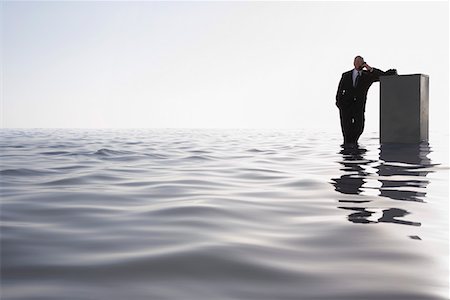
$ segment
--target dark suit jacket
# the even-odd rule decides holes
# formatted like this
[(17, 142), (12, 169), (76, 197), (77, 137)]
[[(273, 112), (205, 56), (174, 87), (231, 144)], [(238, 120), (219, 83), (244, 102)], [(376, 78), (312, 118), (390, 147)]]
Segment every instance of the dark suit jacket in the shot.
[(354, 104), (359, 105), (365, 106), (368, 91), (373, 82), (379, 81), (379, 77), (385, 73), (379, 69), (373, 68), (373, 71), (371, 72), (363, 70), (357, 86), (353, 87), (352, 70), (343, 73), (339, 84), (336, 96), (336, 104), (340, 109), (344, 109)]

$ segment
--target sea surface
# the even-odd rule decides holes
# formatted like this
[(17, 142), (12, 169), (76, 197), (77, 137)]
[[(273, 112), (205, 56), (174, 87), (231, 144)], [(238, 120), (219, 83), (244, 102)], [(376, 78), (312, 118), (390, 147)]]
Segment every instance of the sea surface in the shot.
[(0, 134), (1, 220), (1, 299), (51, 299), (212, 300), (249, 299), (261, 300), (308, 299), (376, 300), (383, 299), (449, 299), (449, 248), (448, 135), (435, 135), (429, 142), (416, 145), (380, 145), (377, 133), (365, 133), (358, 148), (343, 148), (340, 134), (294, 130), (206, 130), (184, 129), (133, 130), (1, 129)]

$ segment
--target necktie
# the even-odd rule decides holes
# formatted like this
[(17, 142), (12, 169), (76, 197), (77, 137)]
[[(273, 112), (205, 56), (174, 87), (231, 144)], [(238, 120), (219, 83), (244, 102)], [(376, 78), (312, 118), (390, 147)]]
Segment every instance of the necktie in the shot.
[(359, 71), (358, 74), (355, 80), (355, 84), (354, 86), (355, 88), (358, 84), (361, 74)]

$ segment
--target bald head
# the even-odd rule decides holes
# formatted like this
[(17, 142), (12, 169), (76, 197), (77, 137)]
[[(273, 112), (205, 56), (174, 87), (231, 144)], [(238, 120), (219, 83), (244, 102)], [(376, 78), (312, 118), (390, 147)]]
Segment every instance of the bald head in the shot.
[(354, 59), (354, 66), (356, 70), (362, 70), (365, 63), (363, 57), (359, 56), (356, 56)]

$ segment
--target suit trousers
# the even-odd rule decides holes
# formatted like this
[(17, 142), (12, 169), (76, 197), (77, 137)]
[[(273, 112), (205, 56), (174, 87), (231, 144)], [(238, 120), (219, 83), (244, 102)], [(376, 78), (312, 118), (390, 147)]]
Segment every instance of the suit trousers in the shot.
[(344, 139), (344, 144), (353, 143), (357, 143), (358, 140), (364, 129), (364, 125), (365, 119), (364, 115), (365, 109), (365, 101), (356, 100), (344, 106), (339, 108), (340, 114), (340, 119), (342, 132)]

